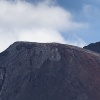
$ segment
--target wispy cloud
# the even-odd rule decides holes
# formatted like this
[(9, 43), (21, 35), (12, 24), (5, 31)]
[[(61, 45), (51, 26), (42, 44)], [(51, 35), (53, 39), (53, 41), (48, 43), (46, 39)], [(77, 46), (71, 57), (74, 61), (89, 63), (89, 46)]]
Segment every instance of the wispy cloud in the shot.
[[(91, 5), (91, 4), (85, 4), (83, 8), (83, 13), (86, 15), (90, 17), (91, 16), (92, 18), (93, 16), (99, 15), (98, 11), (99, 12), (99, 8), (94, 5)], [(95, 15), (95, 14), (97, 14)], [(92, 16), (91, 15), (92, 15)]]
[[(64, 9), (59, 6), (55, 5), (53, 1), (51, 0), (40, 2), (36, 4), (32, 4), (24, 1), (18, 0), (16, 1), (18, 2), (7, 1), (1, 0), (0, 3), (0, 51), (4, 50), (9, 45), (15, 41), (25, 41), (42, 42), (55, 42), (66, 43), (75, 44), (66, 40), (65, 40), (61, 33), (61, 32), (66, 31), (68, 31), (82, 28), (86, 27), (86, 24), (77, 22), (76, 23), (73, 19), (73, 15), (68, 11)], [(81, 46), (83, 46), (77, 43), (78, 41), (75, 42), (76, 45)]]

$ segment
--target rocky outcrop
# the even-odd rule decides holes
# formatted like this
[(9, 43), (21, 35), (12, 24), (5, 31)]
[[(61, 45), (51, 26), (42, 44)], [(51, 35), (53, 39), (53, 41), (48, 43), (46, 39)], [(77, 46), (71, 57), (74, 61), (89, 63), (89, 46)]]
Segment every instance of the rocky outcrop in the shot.
[(15, 43), (11, 45), (8, 49), (1, 53), (0, 54), (0, 100), (100, 100), (100, 55), (94, 52), (80, 48), (73, 46), (62, 44), (54, 43), (44, 44), (46, 43), (41, 43), (21, 42), (15, 42)]

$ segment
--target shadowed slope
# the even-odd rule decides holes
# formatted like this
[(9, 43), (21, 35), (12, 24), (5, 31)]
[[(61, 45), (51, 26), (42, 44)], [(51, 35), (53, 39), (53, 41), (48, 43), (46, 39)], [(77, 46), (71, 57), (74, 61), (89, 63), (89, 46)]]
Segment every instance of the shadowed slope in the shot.
[(87, 49), (95, 52), (100, 53), (100, 42), (95, 42), (97, 43), (92, 43), (87, 46), (84, 47), (84, 49)]
[(42, 43), (19, 42), (16, 42), (7, 49), (7, 50), (0, 54), (0, 100), (100, 100), (100, 55), (94, 52), (73, 46), (62, 44), (52, 43), (48, 44)]

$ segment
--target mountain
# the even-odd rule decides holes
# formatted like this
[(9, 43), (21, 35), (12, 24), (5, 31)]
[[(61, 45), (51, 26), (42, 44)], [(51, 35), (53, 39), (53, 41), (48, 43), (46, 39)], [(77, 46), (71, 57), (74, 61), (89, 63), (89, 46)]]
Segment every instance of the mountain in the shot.
[(100, 42), (95, 42), (97, 43), (92, 43), (87, 46), (84, 47), (84, 49), (88, 49), (98, 53), (100, 53)]
[(52, 43), (42, 43), (22, 42), (16, 42), (7, 48), (4, 52), (0, 53), (0, 100), (100, 100), (100, 55), (97, 53), (77, 47), (69, 45), (64, 44)]

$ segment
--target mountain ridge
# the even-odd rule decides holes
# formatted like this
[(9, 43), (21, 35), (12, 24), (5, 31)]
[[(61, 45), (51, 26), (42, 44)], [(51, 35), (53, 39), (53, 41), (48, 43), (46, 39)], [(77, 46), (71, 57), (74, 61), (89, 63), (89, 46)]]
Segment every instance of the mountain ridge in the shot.
[(100, 53), (100, 42), (95, 42), (97, 43), (92, 43), (88, 45), (83, 47), (85, 49), (87, 49), (95, 52)]

